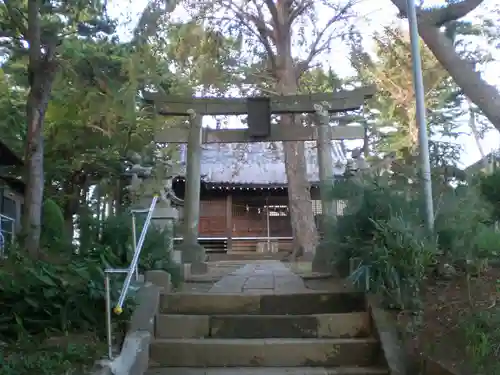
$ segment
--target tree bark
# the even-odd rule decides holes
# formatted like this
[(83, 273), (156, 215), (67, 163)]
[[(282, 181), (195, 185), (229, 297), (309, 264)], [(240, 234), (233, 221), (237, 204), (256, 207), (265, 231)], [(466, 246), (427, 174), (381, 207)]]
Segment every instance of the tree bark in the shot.
[[(441, 27), (446, 25), (446, 23), (454, 21), (465, 16), (479, 6), (484, 0), (465, 0), (440, 8), (425, 10), (418, 10), (419, 34), (436, 58), (449, 73), (468, 98), (481, 109), (484, 114), (499, 131), (500, 129), (500, 92), (493, 86), (487, 83), (475, 69), (473, 64), (461, 58), (456, 51), (452, 41), (441, 31)], [(402, 15), (406, 15), (406, 0), (391, 0), (398, 9)]]
[(25, 152), (26, 170), (26, 181), (25, 200), (23, 216), (23, 227), (25, 246), (29, 254), (34, 257), (38, 256), (40, 243), (41, 229), (41, 220), (43, 200), (44, 178), (44, 143), (43, 126), (44, 118), (49, 99), (51, 88), (55, 74), (55, 68), (48, 63), (44, 63), (39, 65), (33, 72), (33, 82), (28, 96), (27, 105), (27, 120), (28, 132)]
[(30, 87), (26, 106), (27, 118), (27, 135), (25, 151), (26, 185), (23, 218), (23, 234), (26, 249), (31, 256), (35, 257), (39, 255), (44, 182), (44, 144), (43, 123), (57, 67), (54, 57), (55, 45), (42, 45), (40, 10), (42, 0), (28, 0), (28, 27), (21, 30), (29, 44), (28, 78)]
[[(314, 254), (318, 241), (318, 237), (314, 219), (310, 193), (310, 187), (307, 177), (304, 142), (283, 142), (286, 172), (288, 183), (288, 195), (294, 247), (291, 258), (296, 258), (301, 252)], [(291, 38), (289, 5), (278, 2), (277, 12), (276, 39), (276, 59), (277, 65), (276, 76), (277, 80), (276, 91), (282, 95), (294, 95), (298, 93), (298, 76), (291, 52)], [(300, 126), (294, 115), (282, 115), (280, 122), (286, 126)]]

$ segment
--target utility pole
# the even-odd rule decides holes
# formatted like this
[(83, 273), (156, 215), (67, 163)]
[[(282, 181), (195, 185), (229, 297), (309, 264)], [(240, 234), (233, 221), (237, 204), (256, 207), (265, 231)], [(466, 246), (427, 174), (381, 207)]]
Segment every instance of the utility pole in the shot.
[(421, 168), (423, 180), (423, 185), (425, 204), (425, 217), (428, 230), (432, 233), (434, 229), (434, 214), (432, 188), (431, 173), (429, 151), (429, 145), (425, 112), (425, 98), (422, 72), (418, 26), (415, 2), (414, 0), (407, 0), (407, 14), (409, 25), (412, 57), (413, 75), (413, 79), (416, 102), (416, 119), (419, 130), (419, 143), (421, 163)]

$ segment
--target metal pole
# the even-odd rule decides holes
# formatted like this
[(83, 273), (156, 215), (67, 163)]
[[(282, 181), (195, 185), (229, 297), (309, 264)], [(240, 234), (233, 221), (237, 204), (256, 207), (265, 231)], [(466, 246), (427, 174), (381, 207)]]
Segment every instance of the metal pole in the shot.
[(269, 210), (269, 206), (268, 197), (266, 197), (266, 220), (267, 238), (267, 252), (271, 252), (271, 248), (270, 229), (270, 223)]
[[(133, 244), (133, 254), (135, 254), (137, 250), (137, 245), (136, 226), (136, 219), (135, 212), (132, 212), (132, 224)], [(138, 281), (139, 279), (138, 267), (136, 267), (135, 272), (135, 280)]]
[(137, 245), (137, 250), (134, 254), (132, 261), (131, 260), (130, 268), (127, 274), (117, 303), (114, 309), (116, 314), (120, 314), (128, 291), (133, 274), (133, 270), (137, 267), (140, 255), (141, 250), (144, 243), (146, 234), (148, 230), (153, 214), (155, 207), (159, 197), (156, 194), (153, 199), (143, 228)]
[(431, 173), (429, 153), (429, 146), (425, 113), (425, 100), (420, 51), (418, 25), (415, 2), (414, 0), (407, 0), (407, 14), (409, 25), (412, 55), (413, 75), (416, 104), (416, 119), (419, 130), (419, 142), (422, 174), (424, 185), (425, 211), (426, 224), (429, 231), (433, 233), (434, 225), (434, 213), (432, 191)]
[(111, 320), (111, 304), (110, 281), (110, 275), (106, 271), (105, 276), (105, 288), (106, 308), (105, 306), (106, 312), (106, 331), (107, 337), (108, 353), (108, 357), (111, 361), (113, 359), (112, 347), (112, 343)]

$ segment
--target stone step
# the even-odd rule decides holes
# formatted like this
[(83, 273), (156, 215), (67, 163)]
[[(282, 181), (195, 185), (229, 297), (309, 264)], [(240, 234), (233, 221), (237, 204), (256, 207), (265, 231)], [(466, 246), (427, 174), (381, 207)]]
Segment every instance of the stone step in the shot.
[(346, 367), (332, 368), (310, 367), (268, 367), (254, 368), (250, 367), (216, 368), (193, 368), (180, 367), (176, 368), (161, 368), (148, 370), (146, 375), (389, 375), (388, 369), (365, 367)]
[(297, 315), (343, 313), (358, 312), (366, 311), (366, 303), (364, 294), (350, 291), (326, 292), (312, 291), (308, 292), (289, 294), (267, 294), (261, 295), (257, 294), (225, 293), (218, 294), (214, 293), (169, 293), (161, 296), (160, 313), (166, 313), (201, 315), (235, 314), (256, 315)]
[(157, 338), (286, 338), (333, 338), (356, 337), (368, 337), (371, 332), (371, 319), (367, 312), (307, 315), (196, 315), (161, 314), (157, 317), (155, 334)]
[(277, 367), (289, 367), (302, 366), (319, 367), (354, 366), (370, 366), (378, 363), (380, 356), (380, 347), (378, 341), (372, 338), (362, 338), (358, 339), (158, 339), (152, 342), (150, 348), (150, 359), (160, 366), (177, 367), (237, 367), (241, 366), (254, 367), (260, 366)]

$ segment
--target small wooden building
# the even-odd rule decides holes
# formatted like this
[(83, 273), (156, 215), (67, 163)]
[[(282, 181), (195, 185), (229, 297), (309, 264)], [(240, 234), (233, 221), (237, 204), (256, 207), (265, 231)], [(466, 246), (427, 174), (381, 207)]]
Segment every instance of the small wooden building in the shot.
[[(288, 207), (287, 181), (281, 144), (263, 142), (243, 144), (208, 144), (203, 146), (201, 169), (202, 174), (199, 231), (199, 241), (209, 251), (286, 251), (291, 249), (292, 233)], [(306, 142), (306, 156), (308, 179), (311, 185), (311, 195), (314, 214), (321, 214), (316, 142)], [(346, 157), (339, 143), (332, 141), (333, 167), (335, 175), (342, 175), (345, 167)], [(173, 189), (179, 197), (184, 198), (185, 180), (180, 176), (174, 180)], [(177, 231), (176, 241), (182, 240), (181, 224)], [(185, 159), (185, 148), (181, 146), (181, 161)], [(337, 212), (341, 213), (342, 207), (338, 206)]]

